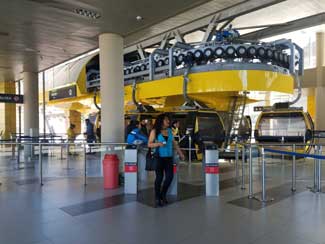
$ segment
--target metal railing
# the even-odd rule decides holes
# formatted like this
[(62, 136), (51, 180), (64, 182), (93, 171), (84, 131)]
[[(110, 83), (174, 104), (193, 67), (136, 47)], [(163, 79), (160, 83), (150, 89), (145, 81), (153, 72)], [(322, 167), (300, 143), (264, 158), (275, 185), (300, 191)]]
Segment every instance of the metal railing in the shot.
[[(34, 156), (38, 156), (39, 170), (40, 185), (42, 186), (44, 185), (43, 176), (43, 158), (45, 154), (43, 150), (46, 148), (48, 150), (52, 147), (60, 147), (60, 159), (64, 159), (63, 156), (63, 150), (66, 149), (66, 168), (67, 170), (71, 169), (70, 164), (69, 156), (70, 148), (71, 147), (82, 149), (83, 157), (83, 171), (84, 185), (87, 185), (87, 146), (90, 150), (94, 150), (102, 152), (106, 152), (113, 151), (113, 152), (120, 151), (125, 149), (126, 143), (114, 143), (110, 142), (94, 143), (88, 143), (84, 142), (72, 143), (66, 142), (62, 143), (32, 142), (0, 142), (0, 145), (10, 146), (14, 148), (13, 153), (17, 153), (16, 158), (15, 156), (17, 168), (20, 169), (21, 163), (21, 154), (22, 148), (27, 148), (28, 153), (34, 152), (29, 156), (32, 156), (35, 160)], [(106, 148), (103, 150), (102, 148)], [(17, 148), (17, 150), (14, 149)]]
[[(322, 154), (322, 148), (323, 144), (315, 144), (297, 143), (293, 144), (289, 143), (235, 143), (235, 154), (236, 176), (237, 178), (239, 173), (238, 164), (238, 153), (239, 155), (238, 145), (241, 145), (242, 149), (242, 175), (241, 188), (245, 190), (245, 169), (244, 162), (247, 148), (248, 150), (248, 160), (249, 176), (248, 174), (249, 183), (248, 198), (258, 200), (262, 202), (273, 201), (273, 198), (267, 198), (266, 191), (266, 181), (265, 183), (266, 175), (266, 159), (265, 155), (267, 152), (277, 154), (283, 155), (287, 155), (292, 157), (292, 173), (291, 171), (292, 178), (291, 191), (294, 192), (296, 191), (296, 157), (298, 156), (304, 158), (314, 158), (314, 184), (312, 187), (308, 187), (312, 192), (319, 193), (321, 192), (321, 160), (324, 160), (325, 158)], [(256, 197), (253, 192), (253, 163), (252, 148), (254, 147), (258, 147), (261, 153), (262, 164), (261, 173), (261, 182), (262, 190), (260, 198)], [(297, 147), (305, 147), (310, 146), (314, 148), (314, 154), (308, 153), (301, 153), (296, 151)], [(285, 150), (274, 149), (274, 147), (278, 148), (285, 147), (291, 147), (291, 151)]]
[[(272, 143), (236, 143), (234, 151), (235, 155), (235, 173), (238, 180), (239, 172), (239, 146), (241, 146), (242, 160), (241, 188), (245, 190), (245, 160), (248, 159), (248, 169), (249, 167), (248, 176), (248, 198), (252, 199), (252, 198), (256, 199), (253, 190), (253, 163), (252, 147), (259, 147), (261, 152), (262, 164), (262, 174), (261, 178), (262, 192), (260, 201), (264, 202), (268, 201), (266, 194), (266, 185), (265, 181), (266, 175), (266, 160), (265, 153), (272, 153), (292, 156), (292, 182), (291, 191), (296, 191), (296, 157), (310, 158), (314, 158), (314, 185), (310, 189), (314, 192), (321, 192), (321, 160), (324, 160), (325, 158), (322, 154), (322, 148), (323, 144), (308, 144), (298, 143), (294, 144)], [(114, 143), (110, 142), (96, 143), (88, 143), (84, 142), (74, 143), (64, 142), (66, 143), (26, 142), (0, 142), (0, 145), (7, 145), (17, 149), (12, 151), (18, 155), (15, 157), (18, 169), (20, 165), (20, 159), (22, 147), (34, 147), (34, 152), (38, 152), (38, 160), (39, 166), (40, 184), (43, 185), (43, 149), (47, 148), (48, 150), (52, 147), (60, 147), (61, 151), (60, 152), (61, 156), (60, 159), (63, 159), (63, 151), (65, 148), (67, 156), (66, 160), (66, 169), (70, 169), (69, 151), (70, 147), (81, 148), (81, 152), (83, 153), (83, 169), (84, 186), (87, 184), (87, 147), (93, 150), (97, 147), (101, 152), (116, 151), (124, 150), (126, 143)], [(296, 151), (297, 147), (303, 147), (308, 145), (314, 147), (314, 154), (302, 153)], [(277, 147), (291, 147), (291, 151), (277, 149)], [(199, 150), (195, 148), (182, 148), (183, 150), (187, 150), (190, 152)], [(101, 150), (104, 146), (107, 150)]]

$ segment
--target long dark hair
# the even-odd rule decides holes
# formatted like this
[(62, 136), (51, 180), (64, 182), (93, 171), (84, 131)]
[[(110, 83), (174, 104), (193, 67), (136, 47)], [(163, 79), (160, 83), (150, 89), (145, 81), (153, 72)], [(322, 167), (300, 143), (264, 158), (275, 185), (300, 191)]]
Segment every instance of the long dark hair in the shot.
[(180, 121), (177, 120), (174, 120), (172, 123), (172, 128), (176, 129), (174, 128), (176, 128), (176, 124)]
[(139, 121), (135, 120), (131, 120), (128, 126), (127, 127), (127, 135), (136, 128), (138, 127), (139, 123)]
[(161, 133), (163, 125), (163, 122), (166, 117), (169, 118), (168, 114), (164, 113), (162, 114), (160, 114), (156, 119), (155, 123), (153, 127), (154, 130), (155, 128), (156, 136), (156, 137)]

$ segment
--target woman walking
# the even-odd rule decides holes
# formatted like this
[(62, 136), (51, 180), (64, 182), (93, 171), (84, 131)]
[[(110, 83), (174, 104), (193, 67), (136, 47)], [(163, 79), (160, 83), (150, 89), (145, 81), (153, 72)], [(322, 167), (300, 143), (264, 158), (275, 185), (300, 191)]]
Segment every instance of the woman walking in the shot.
[[(177, 143), (174, 139), (170, 125), (170, 120), (167, 114), (162, 114), (157, 117), (154, 126), (150, 133), (148, 147), (156, 149), (156, 153), (158, 154), (158, 158), (156, 167), (155, 194), (155, 206), (158, 207), (168, 204), (166, 197), (167, 192), (173, 178), (173, 152), (175, 148), (181, 159), (184, 160), (184, 156)], [(164, 176), (165, 173), (165, 180), (162, 187), (161, 186)]]

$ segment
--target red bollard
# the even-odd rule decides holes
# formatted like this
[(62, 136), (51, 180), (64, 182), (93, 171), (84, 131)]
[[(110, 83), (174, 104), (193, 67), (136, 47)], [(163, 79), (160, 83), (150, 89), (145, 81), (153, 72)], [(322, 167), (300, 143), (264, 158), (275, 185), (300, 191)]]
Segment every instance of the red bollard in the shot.
[(107, 189), (114, 189), (118, 188), (119, 165), (119, 160), (116, 154), (106, 154), (103, 160), (103, 168), (104, 184), (104, 188)]

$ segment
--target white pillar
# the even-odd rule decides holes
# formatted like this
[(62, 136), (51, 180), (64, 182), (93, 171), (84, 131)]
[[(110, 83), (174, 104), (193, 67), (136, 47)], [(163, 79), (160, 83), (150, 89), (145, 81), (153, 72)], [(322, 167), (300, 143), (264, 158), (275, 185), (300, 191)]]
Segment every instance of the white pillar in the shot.
[(315, 105), (316, 103), (315, 110), (315, 121), (316, 129), (319, 130), (325, 130), (325, 112), (324, 108), (325, 100), (325, 79), (324, 81), (325, 76), (323, 70), (323, 68), (325, 64), (325, 34), (324, 32), (320, 32), (316, 34), (316, 82), (317, 86), (315, 90)]
[(99, 40), (100, 72), (100, 78), (101, 110), (101, 138), (102, 142), (124, 142), (124, 90), (123, 67), (123, 38), (117, 34), (109, 33), (104, 33), (99, 36)]
[(38, 136), (39, 130), (39, 99), (38, 94), (39, 96), (38, 83), (38, 73), (36, 72), (25, 72), (23, 73), (24, 87), (24, 133), (27, 137), (27, 135), (32, 136)]

